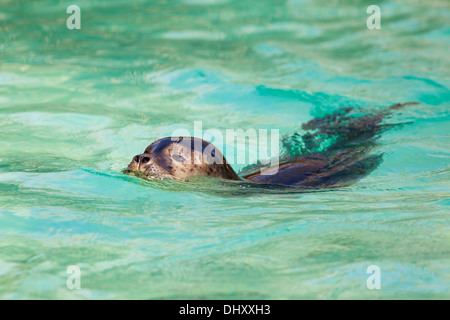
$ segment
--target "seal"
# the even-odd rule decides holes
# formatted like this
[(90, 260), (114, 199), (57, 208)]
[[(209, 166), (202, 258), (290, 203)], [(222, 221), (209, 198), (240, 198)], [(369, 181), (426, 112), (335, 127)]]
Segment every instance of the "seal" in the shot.
[[(395, 126), (383, 123), (384, 118), (392, 112), (412, 103), (394, 105), (381, 111), (377, 110), (361, 116), (361, 112), (368, 112), (359, 108), (345, 108), (320, 118), (316, 118), (306, 123), (301, 128), (307, 132), (300, 137), (305, 147), (301, 154), (294, 157), (290, 156), (282, 158), (274, 174), (266, 175), (261, 174), (262, 166), (255, 166), (243, 172), (238, 175), (228, 163), (222, 153), (211, 143), (198, 138), (186, 137), (168, 137), (160, 139), (150, 144), (143, 153), (134, 156), (127, 169), (127, 173), (139, 172), (149, 178), (171, 179), (185, 181), (194, 176), (207, 176), (220, 178), (228, 180), (237, 180), (260, 184), (291, 186), (308, 189), (329, 188), (349, 185), (368, 175), (382, 162), (382, 154), (369, 155), (370, 151), (383, 130)], [(326, 149), (321, 148), (324, 138), (333, 141)]]

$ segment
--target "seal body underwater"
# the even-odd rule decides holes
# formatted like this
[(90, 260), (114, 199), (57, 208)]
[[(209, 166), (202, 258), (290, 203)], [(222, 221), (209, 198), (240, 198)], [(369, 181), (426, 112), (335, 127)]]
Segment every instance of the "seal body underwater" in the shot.
[[(301, 127), (308, 132), (300, 137), (306, 149), (301, 155), (294, 157), (282, 157), (273, 174), (262, 174), (261, 167), (256, 166), (238, 175), (228, 163), (222, 153), (213, 144), (198, 138), (186, 137), (168, 137), (160, 139), (150, 144), (143, 153), (134, 156), (127, 169), (127, 173), (139, 172), (149, 178), (166, 178), (185, 181), (194, 176), (208, 176), (231, 180), (239, 180), (259, 184), (279, 185), (310, 189), (338, 187), (351, 184), (366, 176), (376, 168), (382, 161), (382, 155), (373, 155), (369, 154), (381, 132), (392, 125), (383, 124), (383, 119), (393, 111), (401, 108), (405, 105), (415, 103), (395, 104), (385, 110), (372, 112), (363, 116), (354, 116), (361, 113), (360, 108), (344, 108), (324, 117), (311, 120)], [(323, 150), (317, 151), (324, 138), (330, 138), (333, 142)]]

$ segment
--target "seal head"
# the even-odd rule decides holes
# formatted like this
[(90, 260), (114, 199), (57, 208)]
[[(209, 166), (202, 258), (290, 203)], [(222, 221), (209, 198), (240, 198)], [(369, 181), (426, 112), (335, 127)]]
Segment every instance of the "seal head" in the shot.
[(184, 181), (195, 176), (209, 176), (232, 180), (241, 180), (238, 176), (227, 162), (222, 153), (214, 145), (199, 138), (187, 137), (167, 137), (158, 140), (150, 144), (143, 153), (134, 156), (128, 167), (128, 172), (137, 171), (150, 178), (167, 178)]

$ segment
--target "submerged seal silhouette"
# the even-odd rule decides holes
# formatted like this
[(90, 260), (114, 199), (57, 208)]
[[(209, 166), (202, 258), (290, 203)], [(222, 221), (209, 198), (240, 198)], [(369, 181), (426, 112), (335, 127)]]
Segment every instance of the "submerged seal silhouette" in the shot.
[[(176, 180), (187, 180), (191, 177), (198, 176), (208, 176), (231, 180), (240, 180), (262, 184), (293, 186), (304, 188), (326, 188), (344, 186), (355, 182), (372, 172), (382, 161), (382, 155), (367, 155), (374, 145), (382, 130), (394, 126), (382, 123), (383, 119), (393, 111), (401, 108), (405, 105), (416, 103), (395, 104), (385, 110), (372, 112), (363, 116), (357, 116), (363, 111), (359, 108), (346, 108), (321, 118), (314, 119), (303, 125), (301, 129), (312, 131), (305, 134), (301, 137), (305, 147), (301, 156), (282, 158), (275, 174), (269, 175), (261, 175), (261, 167), (257, 166), (238, 175), (228, 163), (222, 153), (212, 144), (199, 138), (185, 137), (168, 137), (160, 139), (150, 144), (143, 153), (134, 156), (127, 169), (126, 173), (139, 172), (149, 178), (168, 178)], [(318, 148), (324, 138), (332, 138), (333, 143), (324, 150)]]

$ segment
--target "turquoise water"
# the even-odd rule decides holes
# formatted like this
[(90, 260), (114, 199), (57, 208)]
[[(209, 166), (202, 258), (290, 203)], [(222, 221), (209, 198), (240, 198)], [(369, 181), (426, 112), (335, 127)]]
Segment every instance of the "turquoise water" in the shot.
[[(151, 299), (177, 298), (283, 299), (314, 298), (325, 299), (450, 298), (450, 225), (449, 221), (450, 95), (450, 6), (448, 1), (377, 1), (381, 9), (381, 30), (367, 30), (367, 1), (267, 1), (202, 0), (166, 1), (0, 1), (0, 297), (4, 299), (86, 299), (116, 298)], [(319, 192), (290, 193), (277, 191), (255, 192), (208, 179), (187, 183), (171, 181), (146, 181), (120, 173), (135, 154), (142, 152), (149, 143), (180, 128), (192, 130), (194, 121), (203, 121), (203, 129), (274, 128), (287, 135), (297, 132), (303, 122), (345, 106), (382, 107), (404, 101), (418, 101), (389, 120), (404, 125), (382, 134), (375, 151), (384, 154), (384, 162), (370, 175), (352, 186)], [(81, 30), (66, 29), (67, 7), (76, 3), (81, 9)], [(366, 285), (368, 265), (378, 265), (381, 271), (381, 290), (369, 290)], [(66, 267), (77, 264), (81, 271), (81, 290), (68, 290)], [(233, 165), (239, 171), (244, 165)]]

